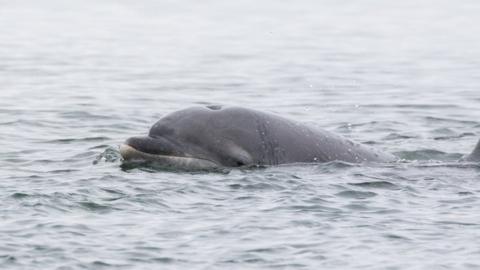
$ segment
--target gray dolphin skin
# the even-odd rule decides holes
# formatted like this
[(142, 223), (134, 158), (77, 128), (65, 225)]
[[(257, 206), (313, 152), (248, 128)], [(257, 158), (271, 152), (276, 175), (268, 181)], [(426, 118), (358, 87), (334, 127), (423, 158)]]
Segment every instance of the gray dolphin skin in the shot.
[(164, 165), (190, 169), (206, 169), (222, 167), (231, 167), (265, 165), (274, 165), (292, 163), (318, 163), (338, 160), (352, 163), (371, 162), (390, 162), (396, 160), (394, 156), (351, 141), (343, 137), (322, 129), (316, 128), (270, 113), (239, 107), (209, 106), (197, 106), (174, 112), (165, 116), (152, 126), (147, 136), (132, 137), (120, 146), (120, 152), (124, 160), (138, 160), (153, 161)]
[(472, 153), (468, 155), (464, 158), (465, 161), (476, 162), (480, 162), (480, 139)]

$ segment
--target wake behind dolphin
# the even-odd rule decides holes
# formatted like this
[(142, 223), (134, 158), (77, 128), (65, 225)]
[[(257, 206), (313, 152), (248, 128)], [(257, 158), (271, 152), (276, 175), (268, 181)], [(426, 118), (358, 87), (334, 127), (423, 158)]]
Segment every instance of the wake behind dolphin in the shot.
[[(120, 153), (125, 160), (138, 160), (153, 161), (162, 165), (188, 169), (208, 169), (222, 167), (233, 167), (263, 165), (274, 165), (292, 163), (317, 163), (333, 161), (342, 161), (351, 163), (372, 162), (391, 162), (397, 160), (395, 156), (352, 141), (341, 136), (322, 129), (316, 128), (270, 113), (239, 107), (205, 106), (207, 107), (193, 107), (171, 113), (161, 119), (151, 127), (148, 135), (129, 138), (120, 147)], [(473, 153), (466, 157), (466, 161), (480, 161), (480, 141)]]

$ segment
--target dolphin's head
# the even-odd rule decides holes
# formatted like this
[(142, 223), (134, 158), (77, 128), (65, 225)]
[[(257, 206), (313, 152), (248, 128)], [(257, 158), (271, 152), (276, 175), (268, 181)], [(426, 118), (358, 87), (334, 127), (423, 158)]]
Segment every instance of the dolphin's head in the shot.
[(163, 165), (191, 169), (206, 169), (222, 167), (233, 167), (255, 164), (248, 148), (253, 146), (248, 144), (251, 134), (235, 123), (245, 124), (252, 120), (247, 111), (238, 113), (239, 108), (223, 108), (219, 106), (208, 106), (206, 107), (194, 107), (172, 113), (164, 117), (152, 126), (147, 136), (130, 137), (120, 147), (120, 152), (124, 160), (140, 160), (151, 161)]

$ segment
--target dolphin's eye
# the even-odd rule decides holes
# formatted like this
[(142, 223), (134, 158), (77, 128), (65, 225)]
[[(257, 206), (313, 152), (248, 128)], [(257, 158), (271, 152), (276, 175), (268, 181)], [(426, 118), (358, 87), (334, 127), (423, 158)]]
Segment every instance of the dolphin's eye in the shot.
[(245, 165), (243, 161), (238, 160), (234, 163), (236, 163), (236, 166), (240, 167)]

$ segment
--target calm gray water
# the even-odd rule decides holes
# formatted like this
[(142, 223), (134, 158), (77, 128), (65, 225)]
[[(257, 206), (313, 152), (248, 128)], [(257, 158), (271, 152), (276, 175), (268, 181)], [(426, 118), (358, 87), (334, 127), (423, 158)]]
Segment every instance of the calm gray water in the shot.
[[(480, 269), (480, 165), (456, 161), (472, 149), (480, 137), (480, 5), (477, 0), (323, 1), (192, 1), (112, 1), (0, 0), (0, 269)], [(165, 113), (191, 106), (212, 103), (240, 105), (276, 113), (329, 130), (400, 156), (403, 160), (395, 164), (357, 165), (338, 163), (278, 166), (252, 170), (233, 170), (227, 173), (187, 173), (121, 165), (117, 146), (131, 135), (143, 134)]]

